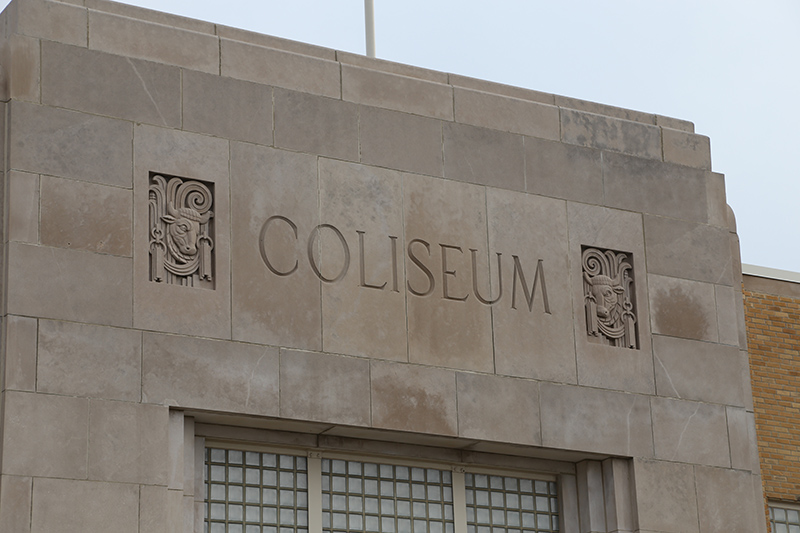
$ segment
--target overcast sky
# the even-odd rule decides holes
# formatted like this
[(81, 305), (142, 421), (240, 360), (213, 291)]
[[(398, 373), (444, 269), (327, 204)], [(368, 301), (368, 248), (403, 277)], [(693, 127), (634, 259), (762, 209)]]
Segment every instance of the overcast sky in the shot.
[[(693, 121), (697, 133), (711, 137), (713, 171), (725, 173), (728, 201), (736, 213), (744, 263), (800, 272), (800, 171), (800, 0), (763, 0), (758, 3), (735, 0), (549, 0), (374, 0), (378, 57), (390, 60)], [(127, 0), (128, 3), (351, 52), (364, 53), (364, 0)]]

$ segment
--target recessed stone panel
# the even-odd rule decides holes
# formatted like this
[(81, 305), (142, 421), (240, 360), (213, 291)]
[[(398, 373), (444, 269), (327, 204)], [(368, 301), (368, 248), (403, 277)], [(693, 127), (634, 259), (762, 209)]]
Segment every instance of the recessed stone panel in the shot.
[(232, 283), (233, 339), (311, 350), (321, 350), (321, 283), (309, 264), (307, 243), (313, 229), (319, 224), (318, 198), (317, 159), (312, 156), (281, 151), (234, 142), (231, 155), (232, 191)]
[[(403, 259), (403, 175), (398, 172), (323, 159), (320, 163), (320, 213), (322, 221), (334, 227), (319, 232), (315, 241), (321, 273), (329, 280), (342, 270), (346, 252), (350, 258), (349, 267), (340, 281), (323, 284), (322, 299), (323, 328), (323, 350), (330, 352), (404, 361), (408, 360), (406, 326), (406, 312), (405, 267)], [(333, 235), (337, 230), (345, 238), (343, 242)]]

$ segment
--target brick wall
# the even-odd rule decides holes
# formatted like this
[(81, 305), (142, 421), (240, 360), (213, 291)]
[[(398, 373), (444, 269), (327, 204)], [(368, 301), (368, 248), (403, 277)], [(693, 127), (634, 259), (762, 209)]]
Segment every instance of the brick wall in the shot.
[(799, 284), (770, 280), (770, 285), (764, 280), (745, 276), (744, 298), (755, 413), (764, 492), (767, 499), (794, 502), (800, 501), (800, 297)]

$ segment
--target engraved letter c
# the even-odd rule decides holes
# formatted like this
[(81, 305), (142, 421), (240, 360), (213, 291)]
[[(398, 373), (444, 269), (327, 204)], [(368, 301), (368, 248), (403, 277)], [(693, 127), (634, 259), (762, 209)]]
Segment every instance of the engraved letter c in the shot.
[(268, 257), (265, 246), (265, 239), (267, 230), (270, 224), (275, 220), (282, 220), (290, 226), (294, 234), (295, 240), (297, 240), (298, 234), (297, 226), (291, 220), (286, 217), (277, 215), (268, 218), (263, 225), (260, 233), (259, 242), (259, 248), (262, 259), (269, 270), (276, 275), (284, 277), (293, 274), (298, 268), (298, 260), (296, 260), (292, 269), (285, 272), (281, 272), (273, 266)]

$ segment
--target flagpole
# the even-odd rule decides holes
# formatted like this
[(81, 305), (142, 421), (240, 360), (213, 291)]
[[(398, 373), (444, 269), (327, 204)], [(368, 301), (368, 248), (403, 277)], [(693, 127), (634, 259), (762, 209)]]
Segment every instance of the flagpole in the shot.
[(366, 38), (366, 46), (367, 56), (372, 58), (376, 57), (375, 48), (375, 39), (374, 16), (374, 5), (373, 0), (365, 0), (365, 16)]

